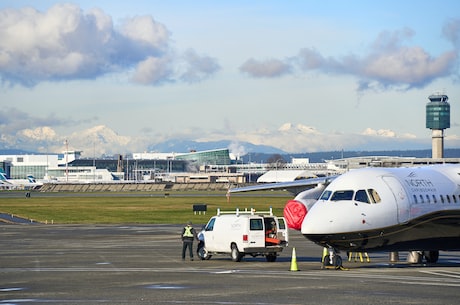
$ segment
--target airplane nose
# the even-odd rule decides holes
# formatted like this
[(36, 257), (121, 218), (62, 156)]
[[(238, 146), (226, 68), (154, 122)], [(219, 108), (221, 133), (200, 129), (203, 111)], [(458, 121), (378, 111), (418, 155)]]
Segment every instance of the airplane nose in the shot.
[(301, 229), (303, 220), (307, 214), (308, 213), (307, 208), (304, 204), (296, 200), (289, 200), (286, 204), (283, 213), (287, 223), (288, 227), (292, 229), (299, 230)]

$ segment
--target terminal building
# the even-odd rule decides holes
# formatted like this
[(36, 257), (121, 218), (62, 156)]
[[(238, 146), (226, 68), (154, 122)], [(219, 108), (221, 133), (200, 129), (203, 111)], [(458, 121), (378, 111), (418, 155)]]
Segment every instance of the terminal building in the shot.
[[(232, 163), (228, 149), (219, 149), (199, 152), (181, 153), (134, 153), (131, 158), (118, 155), (111, 158), (81, 158), (81, 151), (65, 151), (61, 154), (54, 154), (0, 155), (0, 167), (10, 179), (25, 179), (29, 174), (37, 179), (49, 182), (97, 182), (117, 180), (132, 181), (169, 181), (174, 182), (177, 176), (182, 182), (191, 182), (185, 173), (192, 173), (188, 176), (194, 177), (194, 173), (205, 172), (210, 172), (218, 166), (220, 172), (225, 167), (228, 173)], [(201, 175), (199, 180), (203, 180)]]

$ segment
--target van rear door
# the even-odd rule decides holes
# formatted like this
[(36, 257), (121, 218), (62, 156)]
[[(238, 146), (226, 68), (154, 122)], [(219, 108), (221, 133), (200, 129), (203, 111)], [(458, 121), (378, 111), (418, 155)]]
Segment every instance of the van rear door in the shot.
[(245, 244), (245, 246), (250, 247), (265, 247), (264, 222), (262, 217), (250, 217), (249, 220), (249, 228), (247, 238), (247, 242), (244, 240), (246, 239), (243, 235), (243, 240)]
[(288, 232), (288, 230), (285, 219), (284, 217), (277, 217), (278, 229), (278, 231), (277, 238), (283, 242), (283, 241), (287, 243), (289, 239)]

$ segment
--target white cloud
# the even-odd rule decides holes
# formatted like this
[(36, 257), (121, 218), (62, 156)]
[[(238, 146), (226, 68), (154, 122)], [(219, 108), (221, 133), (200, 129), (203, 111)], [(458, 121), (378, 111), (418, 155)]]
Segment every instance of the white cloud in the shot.
[(171, 79), (171, 71), (169, 66), (169, 62), (167, 59), (163, 58), (148, 57), (148, 58), (140, 62), (137, 66), (135, 72), (133, 76), (133, 80), (138, 83), (145, 84), (158, 84), (167, 81)]
[(38, 127), (34, 129), (25, 129), (19, 132), (23, 135), (31, 140), (40, 141), (44, 140), (48, 141), (52, 141), (56, 140), (57, 136), (56, 132), (51, 128), (47, 126), (42, 126), (44, 127)]
[(457, 49), (460, 48), (460, 20), (459, 18), (456, 18), (452, 19), (447, 22), (446, 23), (443, 28), (443, 34)]
[(419, 47), (412, 47), (410, 48), (403, 48), (387, 53), (372, 54), (363, 61), (362, 75), (372, 80), (376, 80), (384, 86), (391, 85), (402, 85), (412, 87), (422, 87), (431, 82), (436, 78), (445, 76), (451, 73), (451, 68), (457, 57), (456, 52), (446, 52), (435, 58), (429, 55), (426, 51)]
[(253, 77), (265, 77), (269, 78), (278, 77), (288, 73), (291, 71), (291, 66), (286, 62), (281, 60), (275, 59), (270, 59), (262, 61), (257, 60), (253, 59), (249, 59), (239, 67), (240, 71), (249, 75)]
[(134, 41), (140, 42), (141, 45), (144, 44), (150, 47), (154, 50), (161, 50), (165, 51), (168, 43), (170, 34), (164, 25), (157, 22), (150, 16), (141, 16), (139, 17), (135, 17), (131, 19), (127, 19), (122, 26), (120, 31), (122, 35), (131, 40)]
[(376, 130), (371, 128), (367, 128), (361, 133), (364, 135), (372, 136), (391, 137), (396, 137), (396, 133), (394, 131), (386, 129), (382, 129)]
[(284, 131), (288, 131), (292, 129), (292, 123), (284, 123), (283, 126), (282, 124), (278, 130), (282, 132)]
[(432, 56), (420, 46), (406, 46), (405, 43), (415, 34), (411, 29), (405, 28), (399, 31), (381, 33), (372, 44), (365, 55), (348, 54), (342, 57), (327, 57), (314, 48), (302, 48), (297, 55), (284, 60), (276, 59), (261, 61), (254, 59), (249, 59), (240, 67), (240, 71), (256, 78), (273, 77), (278, 77), (285, 74), (316, 71), (341, 75), (352, 75), (358, 79), (358, 90), (395, 88), (399, 89), (422, 88), (439, 78), (447, 76), (455, 76), (455, 69), (458, 58), (458, 40), (460, 25), (460, 21), (452, 21), (444, 30), (446, 37), (455, 43), (456, 49), (448, 50), (437, 56)]
[(180, 79), (186, 82), (191, 83), (197, 82), (207, 78), (209, 76), (221, 69), (216, 59), (205, 55), (199, 55), (194, 49), (189, 49), (182, 56), (184, 64), (184, 71), (180, 71)]
[[(94, 9), (84, 12), (78, 6), (71, 4), (56, 4), (44, 13), (31, 8), (0, 10), (0, 80), (7, 84), (21, 84), (27, 86), (33, 86), (40, 82), (71, 79), (91, 79), (115, 72), (129, 72), (138, 67), (132, 80), (145, 84), (160, 84), (171, 79), (181, 80), (182, 75), (173, 75), (171, 66), (180, 65), (181, 59), (180, 53), (176, 56), (171, 47), (171, 35), (166, 26), (156, 21), (150, 16), (139, 16), (125, 19), (118, 27), (114, 26), (112, 18), (99, 9)], [(194, 81), (202, 80), (216, 72), (219, 67), (210, 69), (203, 68), (199, 69), (199, 77), (195, 77)]]

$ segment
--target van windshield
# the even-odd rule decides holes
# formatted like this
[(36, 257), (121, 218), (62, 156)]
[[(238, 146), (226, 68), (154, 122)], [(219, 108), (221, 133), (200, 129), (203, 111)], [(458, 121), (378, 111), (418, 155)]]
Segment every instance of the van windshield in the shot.
[(208, 223), (205, 228), (205, 231), (213, 231), (214, 224), (215, 222), (215, 218), (211, 218), (211, 219)]

